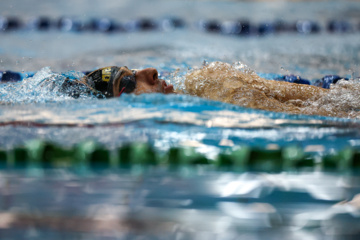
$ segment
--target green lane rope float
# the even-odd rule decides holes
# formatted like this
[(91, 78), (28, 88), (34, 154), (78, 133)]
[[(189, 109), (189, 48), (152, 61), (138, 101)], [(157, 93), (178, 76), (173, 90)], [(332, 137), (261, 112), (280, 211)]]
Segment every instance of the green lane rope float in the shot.
[(11, 149), (0, 149), (0, 166), (1, 170), (34, 168), (41, 169), (48, 169), (63, 168), (94, 171), (105, 170), (131, 169), (135, 167), (156, 167), (165, 168), (169, 170), (177, 170), (183, 168), (191, 168), (199, 166), (205, 166), (208, 170), (239, 172), (264, 172), (273, 173), (307, 171), (317, 171), (352, 174), (356, 174), (360, 173), (360, 151), (350, 148), (346, 148), (338, 152), (319, 155), (304, 152), (301, 147), (292, 145), (274, 149), (257, 148), (246, 146), (240, 146), (236, 149), (230, 151), (229, 149), (222, 151), (213, 159), (209, 159), (204, 155), (197, 152), (195, 148), (183, 147), (172, 147), (165, 153), (156, 151), (149, 145), (145, 143), (130, 143), (111, 150), (102, 145), (92, 141), (83, 142), (71, 147), (61, 146), (50, 142), (38, 140), (32, 140), (21, 146), (17, 146)]

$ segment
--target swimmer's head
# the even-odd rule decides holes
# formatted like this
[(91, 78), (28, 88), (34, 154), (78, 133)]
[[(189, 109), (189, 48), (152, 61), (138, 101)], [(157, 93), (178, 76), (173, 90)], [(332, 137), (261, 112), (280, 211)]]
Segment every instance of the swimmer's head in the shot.
[(154, 68), (145, 68), (147, 69), (140, 70), (136, 70), (135, 75), (136, 83), (136, 87), (134, 91), (135, 94), (152, 93), (163, 93), (165, 94), (174, 93), (173, 85), (172, 84), (168, 84), (163, 80), (158, 78), (158, 73), (156, 69)]
[(99, 91), (107, 97), (117, 97), (124, 93), (132, 93), (136, 94), (149, 93), (162, 93), (166, 94), (174, 92), (172, 84), (167, 85), (165, 81), (158, 78), (158, 71), (154, 68), (148, 68), (141, 70), (131, 70), (126, 67), (127, 66), (121, 67), (112, 66), (99, 69), (92, 72), (86, 76), (86, 80), (89, 85), (98, 91)]

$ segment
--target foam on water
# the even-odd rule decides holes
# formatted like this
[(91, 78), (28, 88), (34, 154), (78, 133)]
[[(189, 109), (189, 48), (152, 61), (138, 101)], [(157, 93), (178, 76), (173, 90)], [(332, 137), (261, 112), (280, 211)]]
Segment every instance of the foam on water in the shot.
[[(65, 92), (60, 91), (62, 85), (67, 77), (75, 79), (79, 79), (85, 75), (82, 72), (70, 71), (62, 74), (53, 72), (49, 67), (45, 67), (36, 73), (33, 77), (25, 78), (23, 81), (14, 83), (1, 84), (0, 87), (1, 104), (27, 103), (31, 103), (52, 102), (64, 101), (72, 99), (69, 95), (64, 93)], [(84, 95), (78, 96), (81, 98), (88, 98), (92, 96)]]
[(291, 83), (262, 79), (252, 70), (242, 63), (237, 63), (234, 65), (222, 62), (213, 62), (199, 69), (194, 70), (186, 76), (185, 83), (185, 91), (190, 94), (205, 98), (229, 103), (247, 107), (272, 111), (299, 114), (318, 115), (348, 118), (360, 118), (360, 98), (358, 94), (360, 88), (360, 84), (358, 80), (340, 81), (339, 84), (333, 85), (330, 90), (308, 85)]
[(304, 114), (317, 114), (315, 113), (331, 116), (354, 118), (359, 119), (360, 117), (360, 98), (359, 94), (360, 90), (360, 84), (359, 79), (352, 79), (348, 81), (344, 80), (337, 81), (337, 84), (331, 86), (330, 91), (326, 94), (323, 95), (313, 103), (307, 102), (308, 106), (304, 110)]

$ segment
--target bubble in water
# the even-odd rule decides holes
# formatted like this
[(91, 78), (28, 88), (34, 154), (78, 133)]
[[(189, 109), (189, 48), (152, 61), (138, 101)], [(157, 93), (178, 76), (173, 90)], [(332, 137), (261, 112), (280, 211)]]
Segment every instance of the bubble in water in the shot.
[(242, 62), (238, 61), (239, 62), (236, 62), (233, 64), (235, 69), (236, 69), (242, 72), (251, 74), (255, 73), (253, 72), (255, 71)]

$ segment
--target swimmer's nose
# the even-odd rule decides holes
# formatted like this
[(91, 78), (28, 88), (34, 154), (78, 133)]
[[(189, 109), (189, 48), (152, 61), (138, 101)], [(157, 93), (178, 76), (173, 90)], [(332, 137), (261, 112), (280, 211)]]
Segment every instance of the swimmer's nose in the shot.
[(136, 72), (137, 79), (145, 79), (148, 83), (152, 84), (156, 84), (158, 80), (158, 71), (154, 68), (147, 68)]

